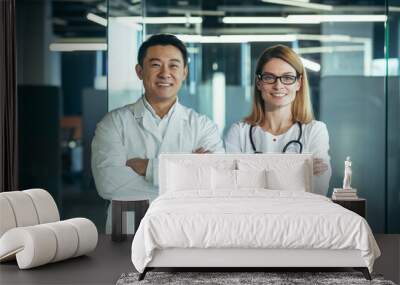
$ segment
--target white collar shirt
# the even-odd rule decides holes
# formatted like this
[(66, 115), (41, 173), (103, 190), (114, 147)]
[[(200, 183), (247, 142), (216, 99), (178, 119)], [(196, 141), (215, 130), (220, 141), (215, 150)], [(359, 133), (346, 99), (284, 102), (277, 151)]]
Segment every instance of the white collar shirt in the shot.
[(142, 96), (143, 102), (145, 108), (145, 112), (149, 112), (151, 116), (149, 116), (149, 117), (157, 128), (155, 131), (159, 134), (159, 137), (164, 138), (170, 120), (176, 108), (177, 103), (178, 101), (178, 97), (175, 102), (172, 106), (166, 115), (162, 118), (158, 116), (153, 108), (144, 96)]

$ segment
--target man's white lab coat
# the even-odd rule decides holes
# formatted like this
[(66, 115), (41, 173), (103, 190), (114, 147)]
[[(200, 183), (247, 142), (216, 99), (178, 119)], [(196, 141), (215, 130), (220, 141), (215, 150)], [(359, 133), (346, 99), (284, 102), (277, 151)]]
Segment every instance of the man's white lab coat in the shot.
[[(109, 112), (98, 124), (92, 144), (92, 170), (97, 190), (100, 196), (108, 200), (117, 198), (148, 199), (153, 200), (158, 194), (158, 155), (163, 152), (174, 153), (189, 153), (201, 147), (212, 152), (224, 152), (223, 144), (216, 125), (207, 117), (199, 114), (177, 102), (171, 115), (164, 137), (157, 131), (157, 126), (151, 111), (146, 108), (143, 97), (134, 103)], [(126, 165), (126, 161), (132, 158), (138, 158), (149, 159), (149, 163), (145, 177), (139, 175)], [(107, 222), (107, 232), (110, 231), (110, 216), (111, 210), (109, 206)]]

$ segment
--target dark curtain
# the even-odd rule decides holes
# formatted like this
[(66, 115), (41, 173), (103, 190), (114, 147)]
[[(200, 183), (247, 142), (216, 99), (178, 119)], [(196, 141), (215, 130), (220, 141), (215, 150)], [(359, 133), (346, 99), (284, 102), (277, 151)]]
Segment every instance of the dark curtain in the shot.
[(7, 191), (15, 191), (18, 187), (18, 158), (17, 111), (16, 52), (16, 21), (15, 0), (0, 0), (0, 91), (0, 192)]

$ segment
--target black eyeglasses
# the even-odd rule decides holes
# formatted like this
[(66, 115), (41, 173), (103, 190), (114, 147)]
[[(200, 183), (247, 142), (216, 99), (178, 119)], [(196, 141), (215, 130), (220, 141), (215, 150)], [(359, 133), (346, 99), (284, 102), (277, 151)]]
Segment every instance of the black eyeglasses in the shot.
[(298, 77), (293, 75), (288, 75), (276, 76), (268, 73), (264, 73), (262, 74), (257, 74), (257, 77), (264, 83), (271, 84), (275, 84), (278, 79), (279, 79), (282, 84), (287, 85), (291, 85), (295, 83)]

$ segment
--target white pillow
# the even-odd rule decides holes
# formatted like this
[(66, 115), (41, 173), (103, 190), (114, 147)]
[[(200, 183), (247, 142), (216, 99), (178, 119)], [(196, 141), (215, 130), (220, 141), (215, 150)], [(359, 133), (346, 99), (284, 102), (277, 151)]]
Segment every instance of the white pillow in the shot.
[(211, 189), (211, 167), (199, 166), (190, 165), (190, 166), (173, 163), (169, 163), (168, 175), (167, 180), (167, 189), (170, 191), (181, 191), (197, 189)]
[(237, 186), (239, 189), (242, 188), (267, 188), (267, 182), (266, 171), (264, 170), (236, 170), (237, 180)]
[(308, 183), (306, 176), (306, 170), (303, 163), (293, 168), (284, 170), (272, 169), (266, 171), (267, 189), (277, 190), (301, 191), (305, 191), (309, 188)]
[(212, 180), (211, 178), (212, 184), (212, 189), (215, 190), (221, 189), (230, 190), (236, 190), (236, 170), (226, 169), (217, 169), (213, 167), (211, 171), (212, 175)]

